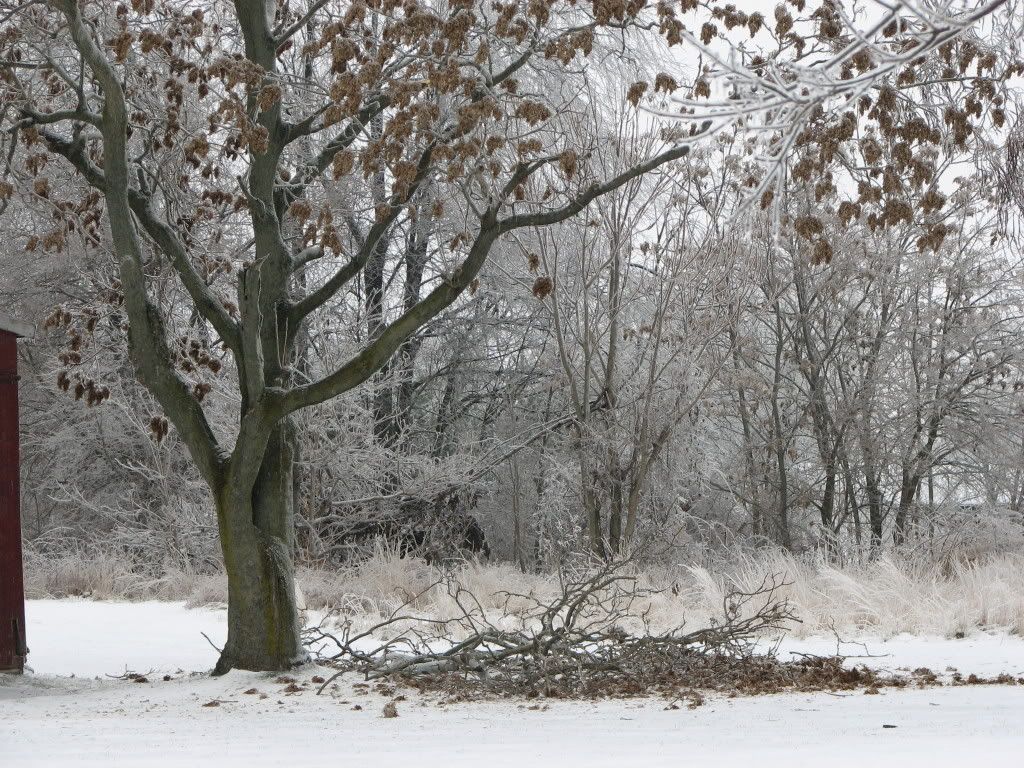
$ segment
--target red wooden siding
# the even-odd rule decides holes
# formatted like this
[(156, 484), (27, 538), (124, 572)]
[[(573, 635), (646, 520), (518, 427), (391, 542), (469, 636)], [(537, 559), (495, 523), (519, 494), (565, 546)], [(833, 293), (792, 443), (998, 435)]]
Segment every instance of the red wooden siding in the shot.
[(16, 337), (0, 329), (0, 671), (22, 670), (26, 653), (22, 549), (19, 496), (19, 432)]

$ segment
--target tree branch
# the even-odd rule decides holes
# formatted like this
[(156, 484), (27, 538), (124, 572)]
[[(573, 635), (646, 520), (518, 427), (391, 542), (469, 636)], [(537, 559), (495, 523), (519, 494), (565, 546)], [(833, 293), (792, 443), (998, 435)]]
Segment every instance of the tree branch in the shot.
[[(195, 268), (190, 259), (183, 244), (169, 225), (159, 220), (152, 208), (150, 197), (133, 188), (127, 188), (127, 195), (132, 212), (156, 244), (167, 256), (201, 315), (210, 323), (221, 337), (227, 347), (237, 354), (241, 352), (238, 326)], [(70, 162), (89, 184), (106, 195), (109, 189), (104, 174), (86, 155), (84, 142), (80, 139), (69, 140), (44, 130), (43, 134), (51, 148)]]
[(129, 176), (127, 158), (128, 113), (123, 89), (115, 71), (91, 36), (75, 0), (54, 0), (68, 22), (74, 44), (93, 71), (103, 90), (102, 128), (104, 151), (104, 190), (113, 242), (119, 262), (121, 280), (130, 324), (129, 342), (133, 360), (141, 378), (179, 430), (199, 469), (212, 488), (219, 485), (223, 464), (223, 458), (215, 436), (200, 405), (173, 367), (173, 357), (167, 343), (163, 321), (157, 308), (148, 298), (140, 244), (129, 201)]
[(478, 274), (493, 244), (499, 235), (496, 210), (490, 208), (482, 217), (480, 230), (466, 258), (449, 279), (445, 280), (422, 300), (410, 308), (384, 329), (376, 340), (332, 374), (316, 382), (294, 389), (284, 396), (283, 406), (287, 413), (323, 402), (351, 389), (366, 381), (389, 360), (407, 338), (453, 303)]
[(550, 211), (508, 216), (499, 223), (499, 229), (501, 234), (517, 229), (528, 227), (546, 226), (564, 221), (581, 212), (594, 200), (655, 169), (667, 163), (685, 156), (689, 153), (693, 142), (708, 135), (711, 131), (712, 125), (711, 121), (707, 121), (701, 126), (701, 130), (690, 138), (688, 143), (676, 146), (637, 165), (602, 183), (594, 183), (581, 194), (562, 207)]

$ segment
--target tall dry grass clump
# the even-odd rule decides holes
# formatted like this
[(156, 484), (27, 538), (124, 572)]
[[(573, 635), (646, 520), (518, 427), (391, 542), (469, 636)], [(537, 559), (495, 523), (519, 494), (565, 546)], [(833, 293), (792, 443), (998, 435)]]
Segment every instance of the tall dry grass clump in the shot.
[[(950, 636), (982, 629), (1024, 633), (1024, 554), (997, 554), (978, 559), (929, 562), (927, 558), (889, 555), (858, 565), (841, 566), (776, 550), (762, 550), (718, 559), (714, 565), (669, 562), (656, 567), (633, 569), (638, 585), (653, 591), (636, 610), (656, 630), (685, 623), (698, 629), (721, 615), (723, 602), (731, 591), (755, 592), (769, 576), (781, 576), (784, 583), (777, 596), (787, 599), (800, 622), (791, 628), (793, 635), (802, 636), (833, 632), (887, 637), (902, 633)], [(461, 611), (446, 581), (459, 585), (464, 599), (472, 599), (492, 621), (514, 623), (516, 613), (530, 603), (530, 597), (549, 599), (560, 591), (559, 574), (525, 573), (510, 563), (458, 562), (439, 568), (382, 544), (361, 564), (332, 570), (303, 568), (297, 574), (307, 608), (318, 612), (333, 611), (358, 625), (369, 626), (398, 611), (426, 619), (447, 619)], [(173, 572), (156, 577), (140, 574), (110, 554), (77, 552), (56, 557), (26, 554), (26, 591), (30, 598), (86, 596), (98, 599), (152, 599), (183, 600), (192, 606), (226, 602), (226, 581), (222, 574)]]
[(792, 630), (797, 635), (816, 634), (833, 630), (867, 632), (885, 637), (904, 633), (952, 636), (978, 629), (999, 629), (1024, 634), (1024, 555), (1003, 554), (975, 561), (957, 560), (934, 563), (921, 558), (885, 556), (862, 565), (839, 567), (824, 562), (799, 558), (785, 552), (769, 551), (740, 557), (714, 573), (703, 567), (688, 567), (691, 589), (688, 599), (690, 603), (718, 604), (730, 588), (748, 589), (760, 582), (766, 572), (785, 575), (786, 586), (782, 590), (802, 622)]

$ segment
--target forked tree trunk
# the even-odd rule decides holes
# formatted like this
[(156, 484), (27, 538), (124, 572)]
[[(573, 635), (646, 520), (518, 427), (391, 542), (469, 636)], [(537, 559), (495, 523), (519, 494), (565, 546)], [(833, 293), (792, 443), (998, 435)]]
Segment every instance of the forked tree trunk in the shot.
[(294, 510), (293, 506), (294, 444), (291, 425), (286, 423), (276, 429), (268, 445), (255, 486), (250, 490), (225, 487), (219, 495), (218, 508), (220, 535), (228, 581), (228, 638), (213, 674), (223, 674), (233, 668), (257, 671), (283, 671), (304, 660), (305, 654), (300, 639), (300, 629), (294, 579)]

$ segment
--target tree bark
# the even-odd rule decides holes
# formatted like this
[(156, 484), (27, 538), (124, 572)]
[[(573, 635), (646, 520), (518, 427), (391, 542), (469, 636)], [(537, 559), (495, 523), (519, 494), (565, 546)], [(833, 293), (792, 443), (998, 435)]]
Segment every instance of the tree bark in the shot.
[(288, 669), (306, 658), (300, 639), (300, 627), (294, 577), (294, 526), (293, 487), (295, 447), (294, 427), (288, 418), (275, 428), (269, 441), (255, 485), (249, 490), (226, 485), (218, 496), (218, 516), (221, 542), (228, 579), (228, 639), (213, 673), (222, 674), (234, 668), (258, 671), (280, 671)]
[(912, 472), (904, 468), (902, 474), (899, 502), (894, 520), (893, 533), (893, 541), (897, 547), (903, 545), (907, 540), (908, 527), (907, 522), (911, 509), (915, 502), (922, 477), (917, 473)]
[(879, 474), (873, 466), (865, 467), (865, 480), (868, 502), (869, 522), (871, 545), (872, 552), (876, 552), (882, 544), (884, 517), (882, 503), (882, 493)]
[(783, 438), (783, 429), (781, 411), (779, 403), (782, 378), (783, 336), (783, 329), (780, 304), (777, 300), (774, 305), (776, 322), (776, 345), (773, 372), (773, 384), (771, 394), (771, 405), (773, 440), (773, 451), (776, 461), (778, 487), (777, 492), (777, 543), (785, 549), (790, 550), (792, 546), (788, 515), (789, 502), (788, 485), (788, 472), (786, 458), (786, 444)]

